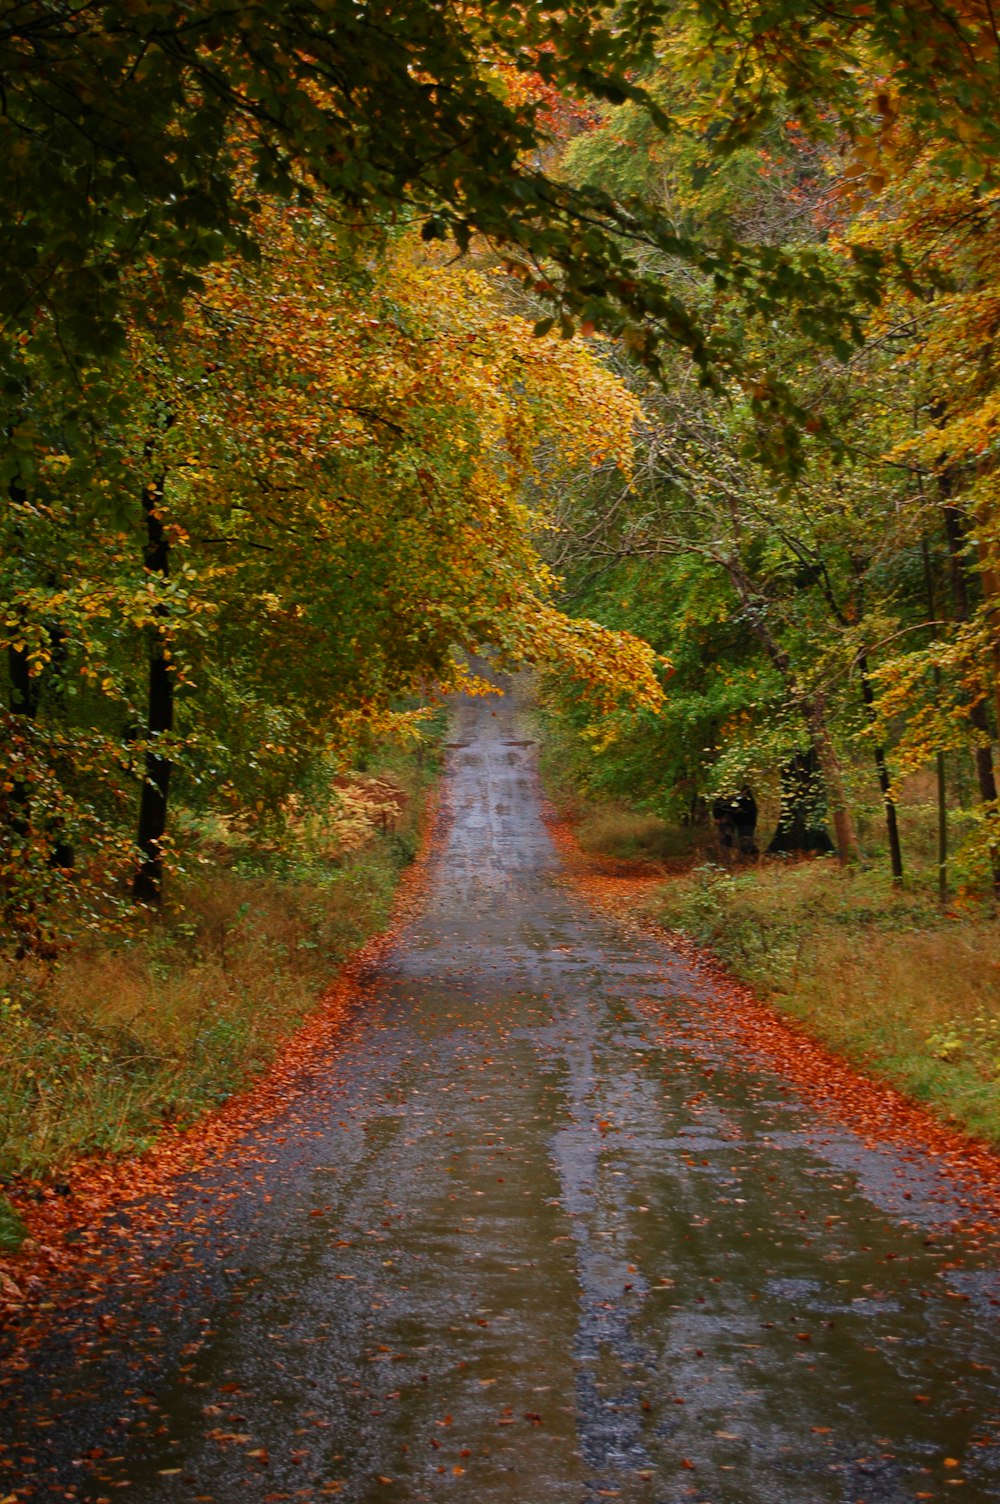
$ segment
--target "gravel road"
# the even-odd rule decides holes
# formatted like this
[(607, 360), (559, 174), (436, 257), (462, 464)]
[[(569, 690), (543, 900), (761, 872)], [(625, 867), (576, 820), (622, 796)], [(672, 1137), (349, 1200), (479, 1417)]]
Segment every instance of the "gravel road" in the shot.
[[(439, 830), (424, 904), (367, 984), (337, 1052), (312, 1065), (307, 1096), (254, 1131), (225, 1161), (180, 1182), (164, 1207), (164, 1230), (146, 1249), (148, 1276), (89, 1297), (85, 1283), (53, 1313), (50, 1336), (0, 1392), (0, 1500), (215, 1501), (339, 1500), (356, 1504), (462, 1499), (480, 1504), (576, 1504), (613, 1497), (634, 1504), (908, 1504), (915, 1499), (993, 1504), (1000, 1498), (997, 1271), (942, 1225), (941, 1186), (933, 1168), (870, 1149), (702, 1027), (709, 985), (657, 941), (627, 934), (587, 908), (564, 877), (541, 818), (534, 752), (508, 699), (463, 701), (455, 713)], [(150, 1239), (125, 1207), (108, 1223), (107, 1242)]]

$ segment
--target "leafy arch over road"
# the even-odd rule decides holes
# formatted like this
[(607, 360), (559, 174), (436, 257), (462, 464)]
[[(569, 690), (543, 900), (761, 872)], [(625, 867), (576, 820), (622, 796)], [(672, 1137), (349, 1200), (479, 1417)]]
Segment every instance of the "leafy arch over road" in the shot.
[[(855, 298), (873, 297), (879, 257), (865, 254), (839, 280), (813, 258), (774, 253), (682, 232), (656, 205), (619, 201), (596, 189), (570, 186), (540, 169), (546, 134), (543, 93), (499, 87), (497, 69), (542, 81), (565, 94), (611, 102), (638, 101), (663, 131), (677, 128), (637, 83), (669, 28), (670, 47), (693, 66), (720, 69), (720, 116), (735, 99), (731, 132), (753, 124), (778, 89), (799, 93), (802, 76), (823, 95), (844, 90), (838, 51), (824, 73), (817, 66), (794, 7), (699, 3), (689, 6), (578, 0), (563, 5), (437, 4), (422, 0), (376, 5), (337, 0), (291, 6), (272, 0), (247, 6), (153, 0), (76, 5), (30, 2), (8, 7), (0, 28), (1, 123), (9, 168), (1, 188), (0, 305), (8, 385), (19, 381), (18, 340), (44, 310), (52, 320), (58, 353), (72, 361), (120, 346), (124, 332), (122, 271), (152, 254), (161, 268), (159, 313), (174, 314), (205, 266), (234, 246), (253, 254), (253, 194), (327, 195), (343, 216), (394, 216), (403, 205), (423, 218), (425, 233), (467, 245), (474, 234), (488, 237), (561, 317), (627, 333), (631, 347), (656, 369), (664, 341), (690, 350), (709, 381), (728, 371), (741, 376), (762, 416), (782, 409), (781, 384), (747, 368), (739, 347), (645, 267), (651, 252), (675, 258), (728, 285), (735, 277), (751, 305), (792, 307), (840, 348), (860, 336)], [(877, 5), (842, 22), (814, 6), (821, 30), (880, 48), (892, 6)], [(905, 66), (926, 84), (929, 68), (916, 48)]]

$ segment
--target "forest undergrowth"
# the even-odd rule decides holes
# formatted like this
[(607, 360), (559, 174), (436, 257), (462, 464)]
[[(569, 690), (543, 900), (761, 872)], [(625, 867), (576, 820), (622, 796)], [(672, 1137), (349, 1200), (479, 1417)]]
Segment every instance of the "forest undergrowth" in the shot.
[[(258, 1076), (312, 1011), (347, 958), (387, 923), (400, 875), (415, 856), (437, 757), (398, 751), (383, 754), (363, 775), (339, 781), (326, 802), (257, 830), (230, 829), (216, 819), (188, 832), (187, 874), (176, 874), (161, 916), (115, 937), (80, 942), (53, 962), (34, 960), (0, 962), (0, 1187), (24, 1193), (26, 1181), (58, 1179), (80, 1156), (133, 1154), (146, 1149), (165, 1126), (187, 1126)], [(16, 1247), (25, 1233), (20, 1220), (0, 1193), (0, 1249)]]

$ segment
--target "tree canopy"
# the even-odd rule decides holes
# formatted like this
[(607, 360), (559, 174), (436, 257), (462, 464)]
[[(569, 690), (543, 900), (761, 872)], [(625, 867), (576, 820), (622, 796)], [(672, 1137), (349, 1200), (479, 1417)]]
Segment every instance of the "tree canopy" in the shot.
[[(781, 304), (839, 347), (860, 337), (855, 296), (873, 297), (880, 257), (861, 248), (835, 277), (810, 254), (682, 230), (655, 200), (615, 195), (543, 170), (551, 92), (592, 101), (634, 101), (663, 133), (688, 132), (693, 122), (664, 108), (642, 81), (666, 47), (677, 70), (697, 70), (712, 83), (712, 150), (724, 150), (767, 116), (779, 94), (796, 99), (815, 88), (838, 104), (850, 77), (856, 117), (864, 102), (854, 75), (871, 76), (884, 61), (895, 8), (877, 6), (845, 28), (819, 13), (815, 24), (844, 35), (862, 59), (833, 48), (820, 76), (794, 8), (599, 3), (541, 6), (331, 3), (307, 6), (260, 4), (245, 8), (146, 0), (140, 5), (22, 5), (8, 8), (0, 39), (7, 174), (3, 181), (0, 307), (6, 338), (1, 355), (10, 393), (22, 379), (18, 343), (44, 313), (55, 355), (74, 365), (88, 353), (105, 354), (124, 339), (124, 272), (152, 255), (158, 264), (157, 304), (166, 318), (197, 285), (203, 268), (234, 246), (254, 255), (253, 206), (260, 193), (307, 200), (321, 194), (340, 220), (414, 214), (428, 237), (450, 238), (463, 250), (474, 235), (486, 237), (570, 330), (573, 320), (626, 334), (633, 349), (655, 368), (663, 345), (689, 349), (707, 380), (736, 371), (762, 416), (779, 417), (790, 405), (777, 376), (748, 364), (739, 346), (644, 265), (650, 251), (678, 259), (724, 287), (735, 281), (750, 305), (765, 314)], [(938, 58), (903, 48), (894, 61), (921, 108)]]
[[(24, 936), (55, 892), (98, 891), (139, 857), (138, 897), (159, 893), (171, 785), (189, 800), (279, 800), (310, 762), (349, 754), (360, 728), (410, 717), (430, 686), (457, 683), (456, 650), (491, 643), (504, 660), (553, 667), (585, 685), (588, 747), (609, 751), (609, 726), (645, 725), (662, 747), (663, 666), (641, 635), (678, 662), (673, 705), (709, 686), (698, 650), (732, 652), (731, 671), (690, 715), (691, 738), (666, 757), (700, 795), (771, 758), (814, 757), (843, 854), (854, 853), (852, 749), (870, 754), (890, 828), (898, 776), (919, 757), (974, 755), (985, 844), (1000, 875), (993, 739), (998, 657), (995, 359), (996, 30), (987, 0), (835, 7), (775, 0), (541, 4), (192, 3), (9, 5), (1, 22), (0, 367), (4, 406), (3, 635), (8, 657), (3, 832), (7, 911)], [(743, 674), (753, 702), (737, 715), (732, 702)]]

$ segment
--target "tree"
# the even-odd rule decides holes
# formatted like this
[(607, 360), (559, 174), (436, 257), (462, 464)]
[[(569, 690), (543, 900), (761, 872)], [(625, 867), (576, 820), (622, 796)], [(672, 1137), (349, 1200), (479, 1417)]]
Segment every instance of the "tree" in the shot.
[(942, 779), (945, 753), (972, 751), (981, 806), (981, 835), (996, 885), (1000, 885), (1000, 820), (993, 743), (1000, 710), (1000, 511), (995, 460), (998, 392), (996, 368), (1000, 307), (997, 267), (998, 191), (941, 173), (935, 154), (901, 129), (897, 149), (898, 171), (855, 222), (854, 235), (880, 244), (886, 240), (888, 219), (916, 275), (896, 280), (871, 326), (872, 345), (891, 351), (900, 413), (889, 436), (887, 461), (911, 474), (913, 522), (921, 547), (928, 628), (922, 643), (911, 637), (900, 643), (881, 673), (883, 717), (907, 711), (902, 751), (909, 763), (935, 757)]
[[(781, 368), (801, 410), (812, 414), (801, 453), (809, 462), (793, 484), (778, 485), (760, 467), (759, 421), (734, 382), (727, 405), (705, 402), (681, 356), (672, 360), (673, 381), (647, 393), (649, 488), (602, 526), (599, 502), (583, 513), (580, 571), (588, 558), (690, 554), (712, 564), (728, 578), (744, 625), (783, 676), (812, 742), (810, 755), (827, 770), (842, 851), (853, 846), (830, 718), (841, 721), (840, 743), (862, 733), (872, 752), (882, 793), (893, 876), (903, 876), (895, 789), (885, 742), (887, 723), (878, 713), (875, 668), (883, 645), (927, 628), (924, 590), (912, 567), (926, 519), (913, 454), (907, 376), (898, 369), (900, 328), (914, 316), (898, 306), (927, 300), (906, 260), (913, 238), (900, 234), (900, 215), (876, 200), (868, 227), (858, 211), (858, 177), (828, 144), (804, 134), (801, 120), (771, 119), (754, 139), (732, 139), (728, 157), (720, 160), (709, 139), (717, 126), (704, 75), (685, 71), (671, 52), (652, 88), (664, 109), (692, 125), (686, 139), (654, 137), (639, 109), (626, 105), (572, 140), (567, 151), (568, 172), (613, 192), (624, 174), (634, 190), (658, 196), (685, 234), (737, 232), (767, 247), (800, 243), (824, 259), (847, 255), (852, 244), (904, 256), (888, 302), (868, 319), (869, 344), (839, 365), (799, 322), (776, 315), (768, 326), (738, 293), (694, 280), (677, 262), (663, 262), (662, 274), (746, 343), (756, 364)], [(901, 141), (891, 143), (895, 177), (882, 199), (907, 193), (906, 152)], [(865, 718), (859, 727), (844, 719), (844, 687), (859, 689)], [(915, 147), (910, 145), (941, 181), (941, 149)], [(986, 730), (985, 711), (973, 693), (969, 713)], [(724, 48), (711, 88), (727, 73)], [(854, 124), (849, 116), (832, 117), (842, 131)], [(976, 757), (989, 759), (987, 732)]]
[[(383, 724), (402, 699), (460, 682), (455, 650), (489, 645), (509, 659), (567, 669), (605, 698), (628, 692), (653, 705), (661, 699), (649, 649), (627, 636), (565, 617), (550, 604), (553, 582), (532, 541), (553, 488), (568, 471), (608, 453), (628, 464), (635, 403), (581, 342), (535, 339), (524, 320), (502, 311), (488, 274), (449, 268), (441, 253), (404, 234), (387, 246), (338, 234), (315, 208), (269, 202), (254, 225), (267, 249), (257, 264), (233, 257), (211, 270), (179, 322), (147, 317), (156, 295), (140, 286), (129, 336), (127, 388), (115, 394), (116, 424), (95, 415), (91, 442), (64, 453), (57, 423), (41, 405), (32, 413), (44, 459), (34, 500), (18, 509), (21, 555), (7, 577), (8, 643), (35, 654), (32, 682), (46, 682), (47, 620), (60, 620), (66, 683), (82, 678), (90, 691), (84, 704), (72, 692), (33, 724), (33, 781), (47, 792), (38, 810), (92, 803), (107, 851), (122, 838), (119, 804), (134, 779), (140, 789), (136, 896), (148, 902), (160, 898), (171, 789), (188, 802), (243, 812), (282, 799), (329, 751), (348, 758), (366, 726)], [(81, 778), (58, 762), (58, 747), (79, 747), (100, 734), (100, 766)], [(97, 858), (93, 831), (79, 838), (89, 863)], [(155, 265), (131, 275), (155, 283)]]

